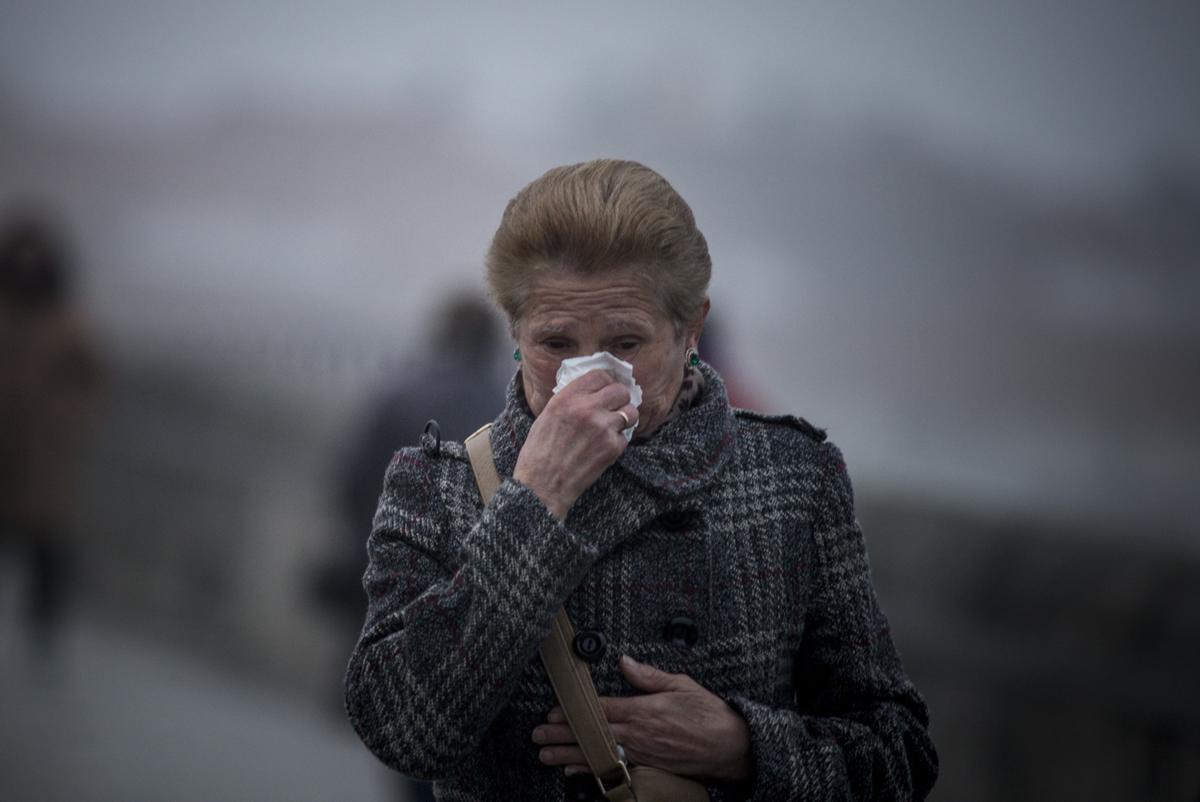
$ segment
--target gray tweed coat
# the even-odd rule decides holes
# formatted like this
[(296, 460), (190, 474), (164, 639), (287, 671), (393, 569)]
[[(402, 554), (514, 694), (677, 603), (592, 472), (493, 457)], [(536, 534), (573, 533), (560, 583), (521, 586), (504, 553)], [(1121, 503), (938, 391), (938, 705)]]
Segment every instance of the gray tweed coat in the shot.
[(938, 769), (924, 704), (902, 669), (871, 584), (863, 536), (854, 517), (851, 487), (839, 449), (801, 418), (769, 417), (730, 408), (720, 377), (704, 364), (705, 390), (692, 406), (645, 443), (636, 443), (577, 501), (564, 524), (555, 519), (533, 493), (510, 477), (532, 421), (516, 376), (490, 437), (502, 487), (485, 510), (462, 444), (446, 442), (398, 451), (388, 469), (368, 545), (370, 561), (364, 580), (370, 608), (345, 678), (349, 719), (367, 746), (386, 764), (409, 775), (435, 779), (437, 799), (464, 802), (577, 799), (559, 770), (542, 765), (529, 735), (556, 702), (536, 649), (563, 603), (576, 627), (603, 632), (608, 648), (592, 669), (600, 695), (634, 694), (619, 672), (616, 659), (623, 653), (672, 673), (686, 673), (736, 708), (749, 723), (755, 769), (749, 782), (711, 786), (713, 800), (907, 800), (925, 797)]

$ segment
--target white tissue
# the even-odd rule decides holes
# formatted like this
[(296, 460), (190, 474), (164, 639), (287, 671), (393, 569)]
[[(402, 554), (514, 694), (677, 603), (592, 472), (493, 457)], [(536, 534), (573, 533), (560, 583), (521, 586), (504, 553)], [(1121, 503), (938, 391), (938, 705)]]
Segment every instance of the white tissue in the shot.
[[(552, 392), (556, 394), (574, 380), (593, 370), (599, 369), (608, 371), (616, 381), (626, 386), (629, 390), (631, 404), (636, 407), (640, 406), (642, 399), (642, 390), (634, 379), (632, 365), (618, 358), (605, 350), (588, 356), (578, 357), (563, 360), (556, 374), (556, 385)], [(638, 422), (623, 430), (627, 442), (631, 439)]]

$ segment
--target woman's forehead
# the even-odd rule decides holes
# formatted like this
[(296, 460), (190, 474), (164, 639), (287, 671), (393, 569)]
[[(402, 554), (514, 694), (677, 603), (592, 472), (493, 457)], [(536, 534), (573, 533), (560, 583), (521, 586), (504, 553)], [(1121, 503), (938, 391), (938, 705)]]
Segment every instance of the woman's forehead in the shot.
[(523, 317), (527, 323), (540, 329), (550, 327), (561, 328), (585, 326), (612, 329), (633, 326), (654, 326), (666, 317), (657, 306), (653, 292), (644, 279), (631, 271), (622, 270), (590, 275), (571, 274), (545, 275), (530, 288)]
[(550, 333), (568, 333), (583, 330), (594, 330), (606, 333), (619, 333), (634, 330), (653, 330), (660, 322), (661, 315), (651, 314), (649, 310), (626, 310), (601, 311), (595, 314), (581, 315), (565, 313), (557, 313), (547, 310), (540, 313), (532, 312), (527, 315), (525, 322), (530, 330), (544, 335)]

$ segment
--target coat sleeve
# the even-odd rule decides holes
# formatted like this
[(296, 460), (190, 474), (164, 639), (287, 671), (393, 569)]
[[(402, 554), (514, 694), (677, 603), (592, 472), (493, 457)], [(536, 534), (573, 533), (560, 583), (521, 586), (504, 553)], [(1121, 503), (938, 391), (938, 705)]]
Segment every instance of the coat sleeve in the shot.
[[(405, 448), (391, 462), (368, 543), (369, 564), (363, 579), (369, 605), (363, 631), (348, 666), (344, 689), (348, 716), (361, 739), (384, 763), (401, 772), (428, 780), (450, 777), (477, 751), (487, 728), (504, 705), (558, 609), (598, 555), (596, 549), (576, 536), (551, 514), (530, 489), (506, 478), (490, 504), (475, 518), (474, 479), (464, 461)], [(456, 532), (451, 521), (473, 521)], [(451, 514), (450, 505), (462, 505)]]
[(862, 532), (854, 516), (852, 489), (841, 453), (831, 442), (822, 445), (822, 487), (814, 517), (816, 573), (802, 645), (792, 667), (796, 709), (782, 709), (737, 696), (729, 701), (748, 721), (755, 767), (749, 798), (755, 802), (794, 800), (917, 800), (925, 798), (937, 777), (937, 755), (927, 731), (928, 717), (924, 702), (904, 672), (873, 590)]

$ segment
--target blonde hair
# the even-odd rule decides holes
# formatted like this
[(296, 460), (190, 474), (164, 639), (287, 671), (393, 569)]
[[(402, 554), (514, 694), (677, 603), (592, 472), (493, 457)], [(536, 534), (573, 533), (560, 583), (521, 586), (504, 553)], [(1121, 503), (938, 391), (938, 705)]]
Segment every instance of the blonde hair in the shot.
[(711, 260), (705, 240), (687, 203), (662, 176), (637, 162), (604, 159), (553, 168), (524, 188), (508, 203), (485, 258), (487, 283), (491, 294), (515, 327), (520, 319), (535, 279), (548, 270), (572, 270), (588, 273), (631, 266), (645, 274), (659, 308), (680, 330), (701, 313), (711, 274)]

